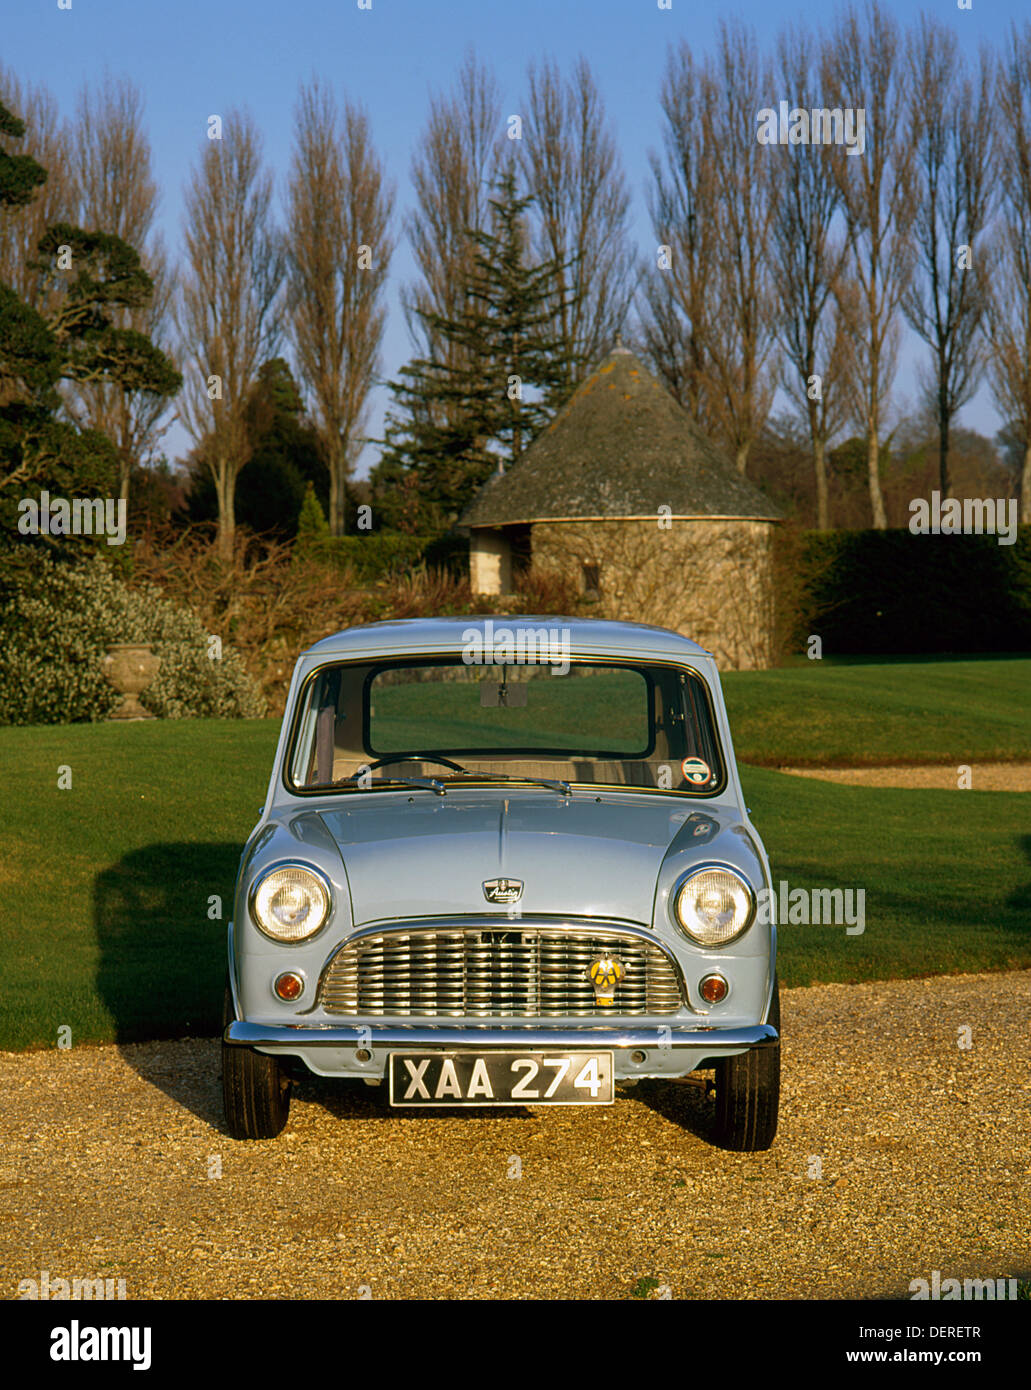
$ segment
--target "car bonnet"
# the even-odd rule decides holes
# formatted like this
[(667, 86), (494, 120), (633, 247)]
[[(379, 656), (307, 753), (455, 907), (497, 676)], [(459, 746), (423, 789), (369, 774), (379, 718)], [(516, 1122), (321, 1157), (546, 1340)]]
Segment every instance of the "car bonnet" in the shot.
[(739, 818), (732, 806), (647, 794), (575, 788), (571, 796), (545, 790), (491, 787), (450, 789), (444, 798), (419, 789), (353, 794), (315, 812), (338, 845), (344, 863), (356, 925), (391, 918), (499, 913), (508, 916), (508, 909), (488, 900), (484, 886), (496, 879), (518, 880), (522, 885), (517, 911), (523, 915), (574, 914), (650, 924), (659, 870), (670, 845), (697, 811), (703, 811), (717, 834)]

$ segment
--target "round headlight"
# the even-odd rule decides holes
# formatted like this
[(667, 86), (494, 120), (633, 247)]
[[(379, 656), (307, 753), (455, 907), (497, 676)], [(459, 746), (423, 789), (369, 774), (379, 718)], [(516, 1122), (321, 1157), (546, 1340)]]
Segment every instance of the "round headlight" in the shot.
[(313, 871), (299, 866), (283, 866), (271, 870), (261, 878), (252, 893), (252, 915), (256, 923), (265, 934), (276, 940), (294, 942), (306, 939), (319, 930), (325, 922), (330, 910), (329, 888), (324, 879)]
[(755, 902), (753, 891), (747, 881), (733, 870), (708, 866), (689, 875), (674, 893), (673, 914), (676, 922), (691, 939), (706, 947), (722, 946), (735, 939), (745, 931), (753, 919)]

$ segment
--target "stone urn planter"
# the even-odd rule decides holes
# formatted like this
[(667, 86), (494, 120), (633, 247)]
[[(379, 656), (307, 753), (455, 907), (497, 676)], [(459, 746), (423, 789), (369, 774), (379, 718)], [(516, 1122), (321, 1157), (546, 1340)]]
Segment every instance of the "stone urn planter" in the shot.
[(148, 645), (126, 643), (109, 645), (101, 664), (105, 677), (118, 693), (123, 696), (122, 703), (108, 718), (115, 720), (148, 719), (156, 717), (142, 706), (138, 697), (152, 682), (161, 664), (161, 658), (155, 655)]

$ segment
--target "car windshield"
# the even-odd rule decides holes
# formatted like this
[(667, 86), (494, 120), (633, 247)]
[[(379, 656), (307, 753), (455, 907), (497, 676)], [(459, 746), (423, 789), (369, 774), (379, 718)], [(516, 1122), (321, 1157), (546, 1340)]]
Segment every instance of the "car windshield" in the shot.
[(520, 781), (631, 787), (666, 792), (711, 795), (725, 786), (725, 772), (705, 683), (695, 671), (670, 665), (598, 660), (516, 665), (469, 665), (456, 657), (330, 664), (313, 673), (302, 689), (287, 761), (286, 782), (291, 791), (306, 793), (380, 790), (405, 786), (445, 792), (459, 783)]

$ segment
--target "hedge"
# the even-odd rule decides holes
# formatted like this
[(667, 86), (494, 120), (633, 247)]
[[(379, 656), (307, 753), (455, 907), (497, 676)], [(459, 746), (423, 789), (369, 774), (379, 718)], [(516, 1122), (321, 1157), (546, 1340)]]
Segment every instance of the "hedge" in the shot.
[(784, 537), (792, 552), (790, 563), (779, 566), (778, 599), (786, 611), (787, 645), (801, 651), (810, 633), (821, 636), (825, 653), (860, 654), (1031, 651), (1031, 526), (1021, 526), (1014, 544), (1000, 545), (994, 535), (914, 535), (908, 530), (806, 532), (793, 542)]
[(464, 573), (467, 565), (468, 543), (466, 538), (449, 534), (441, 536), (422, 535), (396, 532), (361, 532), (338, 537), (324, 535), (300, 540), (294, 552), (299, 561), (309, 556), (349, 569), (360, 582), (367, 584), (398, 577), (421, 565), (442, 569), (455, 573)]

